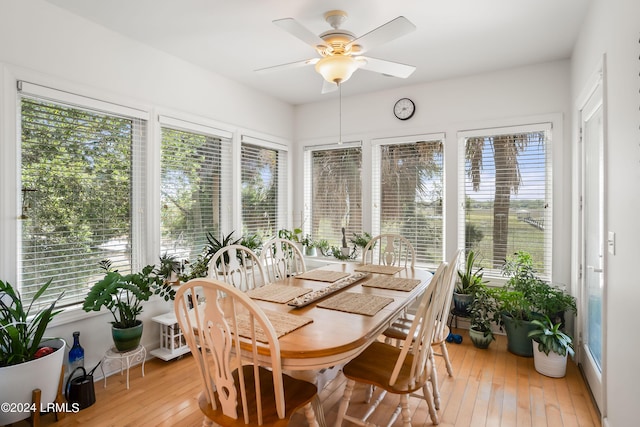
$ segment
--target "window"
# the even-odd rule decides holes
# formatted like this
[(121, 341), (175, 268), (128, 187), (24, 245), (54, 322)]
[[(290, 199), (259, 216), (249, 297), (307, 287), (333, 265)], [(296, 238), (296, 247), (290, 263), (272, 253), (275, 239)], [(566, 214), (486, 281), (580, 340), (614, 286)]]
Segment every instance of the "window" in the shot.
[(109, 258), (121, 272), (130, 272), (136, 260), (131, 248), (141, 244), (138, 239), (134, 242), (134, 231), (139, 225), (131, 214), (144, 206), (144, 193), (140, 191), (144, 174), (143, 145), (146, 129), (143, 112), (38, 86), (20, 81), (21, 167), (21, 185), (20, 192), (22, 200), (19, 289), (28, 302), (40, 287), (51, 278), (52, 284), (39, 301), (44, 305), (64, 290), (64, 298), (57, 306), (71, 305), (83, 300), (90, 285), (103, 276), (99, 266), (99, 260)]
[(416, 251), (416, 262), (425, 265), (435, 266), (443, 260), (443, 135), (431, 135), (420, 137), (413, 137), (408, 143), (406, 139), (396, 139), (374, 140), (373, 149), (373, 165), (372, 174), (374, 183), (373, 188), (373, 234), (389, 233), (402, 235), (410, 241)]
[(246, 236), (256, 234), (263, 240), (275, 235), (278, 229), (284, 228), (284, 220), (288, 206), (286, 194), (287, 182), (287, 152), (273, 143), (266, 147), (264, 142), (243, 135), (241, 149), (242, 226), (242, 234)]
[(311, 224), (305, 224), (305, 230), (309, 230), (313, 238), (317, 240), (323, 239), (328, 241), (331, 246), (341, 246), (342, 234), (341, 230), (344, 226), (347, 240), (355, 233), (362, 233), (362, 195), (361, 172), (362, 150), (359, 145), (344, 144), (340, 147), (323, 149), (308, 148), (305, 154), (305, 219), (309, 220)]
[(181, 260), (194, 259), (201, 253), (207, 242), (206, 236), (209, 231), (217, 238), (231, 228), (232, 185), (231, 180), (231, 133), (221, 130), (164, 116), (160, 117), (162, 138), (161, 147), (161, 180), (160, 184), (161, 220), (161, 253), (171, 255)]
[(529, 252), (533, 258), (534, 266), (541, 277), (551, 278), (551, 232), (552, 228), (551, 193), (550, 143), (551, 124), (508, 128), (460, 133), (462, 144), (460, 178), (460, 197), (463, 202), (459, 224), (460, 243), (467, 251), (472, 249), (478, 253), (486, 271), (498, 273), (506, 257), (520, 250)]

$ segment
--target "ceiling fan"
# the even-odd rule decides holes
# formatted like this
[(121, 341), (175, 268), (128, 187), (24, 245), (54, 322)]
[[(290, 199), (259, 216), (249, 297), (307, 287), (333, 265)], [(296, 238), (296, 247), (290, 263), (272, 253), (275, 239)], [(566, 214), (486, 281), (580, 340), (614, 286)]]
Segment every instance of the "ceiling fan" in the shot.
[(317, 36), (312, 32), (293, 18), (275, 19), (273, 23), (312, 47), (318, 53), (320, 57), (258, 69), (257, 72), (271, 71), (310, 65), (315, 65), (315, 70), (324, 77), (324, 83), (322, 93), (333, 91), (342, 83), (349, 79), (358, 68), (400, 78), (408, 78), (416, 68), (410, 65), (365, 56), (361, 55), (377, 46), (407, 34), (415, 30), (415, 25), (402, 15), (359, 37), (351, 32), (339, 27), (347, 18), (347, 13), (340, 10), (332, 10), (325, 13), (324, 18), (332, 28)]

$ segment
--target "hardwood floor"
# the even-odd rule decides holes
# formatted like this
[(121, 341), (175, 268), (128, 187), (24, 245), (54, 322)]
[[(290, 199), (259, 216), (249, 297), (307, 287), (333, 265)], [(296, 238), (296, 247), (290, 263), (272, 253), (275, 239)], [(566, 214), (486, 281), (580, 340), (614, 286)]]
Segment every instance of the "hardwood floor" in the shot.
[[(448, 348), (454, 369), (454, 377), (448, 377), (442, 358), (436, 357), (442, 401), (439, 413), (441, 426), (600, 426), (600, 418), (577, 366), (570, 360), (565, 379), (554, 379), (542, 376), (534, 370), (533, 359), (515, 356), (506, 350), (506, 338), (500, 335), (487, 351), (473, 348), (466, 331), (457, 331), (465, 337), (462, 344), (449, 344)], [(132, 368), (130, 390), (126, 389), (125, 376), (114, 375), (108, 378), (108, 388), (103, 388), (103, 381), (95, 383), (96, 404), (75, 414), (67, 414), (63, 420), (56, 422), (52, 414), (42, 416), (42, 425), (54, 427), (77, 426), (199, 426), (203, 422), (196, 399), (200, 389), (200, 379), (194, 376), (193, 360), (189, 354), (181, 359), (169, 362), (153, 359), (146, 362), (144, 378), (139, 367)], [(333, 425), (345, 382), (343, 375), (339, 375), (322, 390), (320, 395), (327, 425)], [(412, 426), (432, 426), (424, 399), (411, 398)], [(378, 424), (386, 424), (386, 418), (393, 410), (399, 401), (396, 396), (387, 396), (371, 421)], [(363, 409), (359, 402), (364, 394), (364, 386), (356, 387), (349, 412)], [(290, 426), (305, 426), (306, 422), (301, 414), (296, 414)], [(29, 425), (22, 422), (13, 425), (19, 427)], [(402, 425), (398, 419), (394, 426)]]

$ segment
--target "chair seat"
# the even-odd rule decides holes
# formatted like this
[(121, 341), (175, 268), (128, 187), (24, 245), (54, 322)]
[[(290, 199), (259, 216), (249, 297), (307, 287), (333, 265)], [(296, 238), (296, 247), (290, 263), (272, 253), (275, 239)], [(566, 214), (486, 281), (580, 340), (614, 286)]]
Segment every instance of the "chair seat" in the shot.
[(410, 374), (410, 370), (413, 359), (412, 355), (408, 354), (398, 377), (394, 385), (390, 385), (390, 378), (395, 364), (399, 357), (401, 349), (385, 343), (376, 341), (369, 346), (357, 357), (344, 366), (343, 371), (345, 377), (361, 383), (370, 384), (396, 394), (404, 394), (411, 393), (422, 388), (428, 379), (431, 371), (431, 362), (427, 360), (427, 368), (424, 375), (412, 384)]
[[(287, 426), (290, 418), (294, 412), (310, 402), (318, 393), (315, 385), (306, 381), (296, 379), (283, 374), (284, 395), (286, 404), (286, 415), (284, 419), (279, 419), (276, 410), (273, 380), (273, 372), (260, 366), (259, 371), (263, 412), (263, 426)], [(219, 425), (228, 426), (246, 426), (243, 419), (242, 406), (238, 404), (238, 420), (223, 415), (218, 396), (218, 392), (215, 393), (218, 410), (214, 410), (207, 400), (204, 390), (199, 397), (200, 408), (207, 418)], [(244, 375), (247, 398), (251, 420), (257, 420), (256, 395), (254, 381), (254, 368), (251, 364), (242, 367)], [(238, 369), (233, 372), (235, 386), (239, 397), (240, 395), (240, 383)]]

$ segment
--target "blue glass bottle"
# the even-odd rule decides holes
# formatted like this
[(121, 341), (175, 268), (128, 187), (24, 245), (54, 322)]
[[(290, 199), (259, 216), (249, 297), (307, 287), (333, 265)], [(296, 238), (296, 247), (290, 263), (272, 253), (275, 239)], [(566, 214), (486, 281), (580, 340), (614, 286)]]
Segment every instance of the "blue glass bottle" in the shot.
[(69, 372), (73, 372), (73, 370), (80, 366), (84, 367), (84, 351), (83, 347), (79, 344), (79, 338), (80, 332), (76, 331), (77, 332), (73, 332), (73, 336), (74, 342), (72, 347), (69, 351), (69, 356), (68, 354), (69, 362)]

